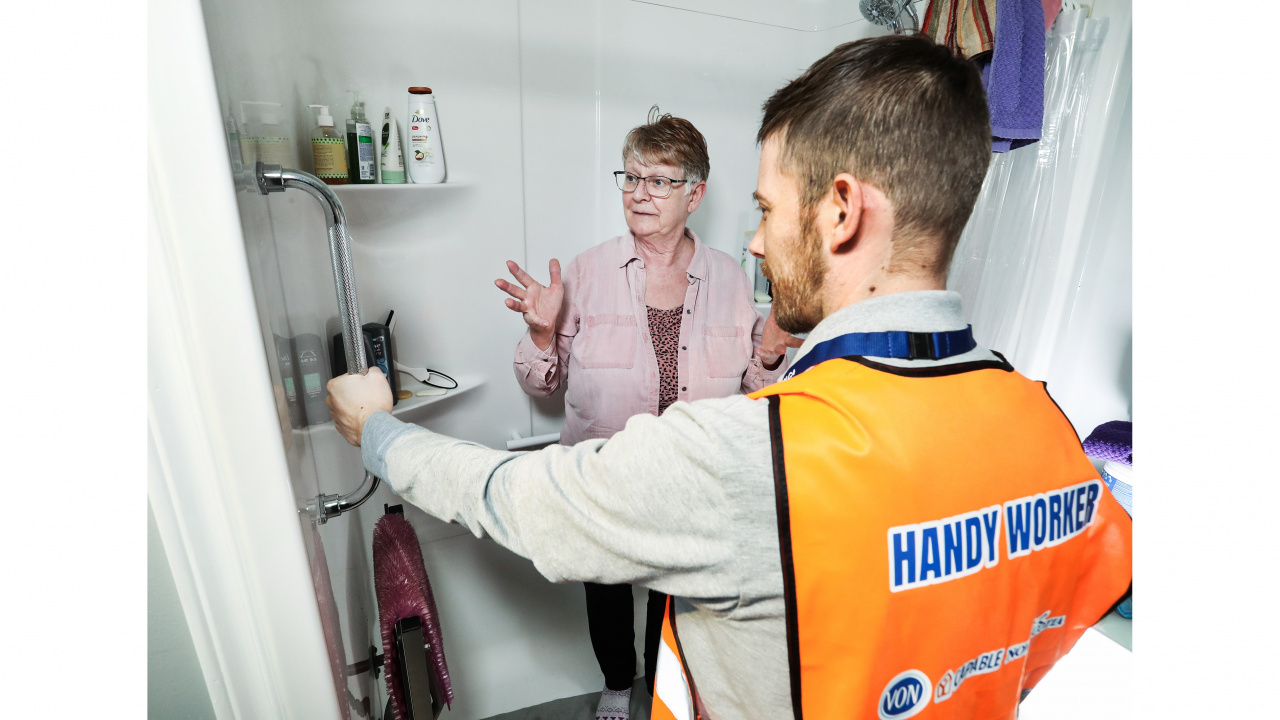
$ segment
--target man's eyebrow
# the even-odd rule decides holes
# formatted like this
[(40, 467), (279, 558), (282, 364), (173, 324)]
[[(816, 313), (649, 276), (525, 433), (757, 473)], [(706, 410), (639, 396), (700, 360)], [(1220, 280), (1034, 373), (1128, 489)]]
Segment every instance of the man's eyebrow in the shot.
[(752, 192), (752, 197), (756, 202), (759, 205), (763, 207), (768, 206), (767, 200), (760, 195), (757, 190)]

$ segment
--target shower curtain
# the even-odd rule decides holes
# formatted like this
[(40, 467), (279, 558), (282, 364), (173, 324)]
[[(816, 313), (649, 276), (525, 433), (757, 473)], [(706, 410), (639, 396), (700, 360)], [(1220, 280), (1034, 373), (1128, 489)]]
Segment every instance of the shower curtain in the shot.
[[(1107, 155), (1122, 123), (1129, 121), (1127, 108), (1130, 85), (1126, 52), (1124, 72), (1099, 67), (1098, 59), (1108, 35), (1108, 19), (1088, 19), (1086, 11), (1062, 12), (1046, 36), (1044, 135), (1039, 142), (1007, 153), (995, 154), (972, 215), (956, 249), (947, 286), (963, 294), (966, 317), (980, 343), (1004, 354), (1024, 375), (1043, 380), (1049, 373), (1056, 343), (1065, 333), (1090, 242), (1094, 242), (1095, 218), (1107, 172), (1118, 166)], [(1103, 123), (1102, 131), (1085, 132), (1089, 123)]]

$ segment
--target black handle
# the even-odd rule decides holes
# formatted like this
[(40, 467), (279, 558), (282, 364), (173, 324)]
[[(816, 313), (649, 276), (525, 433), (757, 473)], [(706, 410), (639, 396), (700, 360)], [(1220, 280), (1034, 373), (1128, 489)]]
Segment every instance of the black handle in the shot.
[(421, 620), (417, 615), (399, 620), (395, 625), (396, 661), (400, 692), (409, 720), (425, 720), (437, 718), (443, 707), (443, 696), (436, 682), (427, 659), (428, 646)]

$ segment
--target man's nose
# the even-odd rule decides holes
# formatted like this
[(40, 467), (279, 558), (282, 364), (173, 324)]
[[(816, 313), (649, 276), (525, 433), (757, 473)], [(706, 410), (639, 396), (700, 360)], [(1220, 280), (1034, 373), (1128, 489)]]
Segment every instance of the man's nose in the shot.
[(764, 241), (762, 228), (763, 222), (757, 228), (748, 246), (748, 250), (754, 257), (763, 259), (765, 257), (764, 252)]
[(631, 193), (634, 199), (638, 202), (648, 199), (652, 199), (647, 190), (647, 181), (642, 180), (637, 183), (636, 188)]

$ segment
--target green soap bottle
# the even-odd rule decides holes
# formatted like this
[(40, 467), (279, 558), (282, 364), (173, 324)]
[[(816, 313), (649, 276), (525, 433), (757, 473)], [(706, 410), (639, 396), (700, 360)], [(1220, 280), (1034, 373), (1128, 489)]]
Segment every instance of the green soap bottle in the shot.
[(346, 132), (349, 176), (351, 184), (371, 184), (376, 182), (376, 168), (372, 128), (365, 114), (364, 104), (360, 99), (357, 91), (351, 91), (353, 95), (353, 105), (351, 111), (351, 118), (346, 121)]
[(381, 174), (380, 181), (384, 184), (402, 184), (406, 183), (402, 146), (397, 121), (393, 115), (390, 107), (386, 107), (383, 115), (381, 134)]

